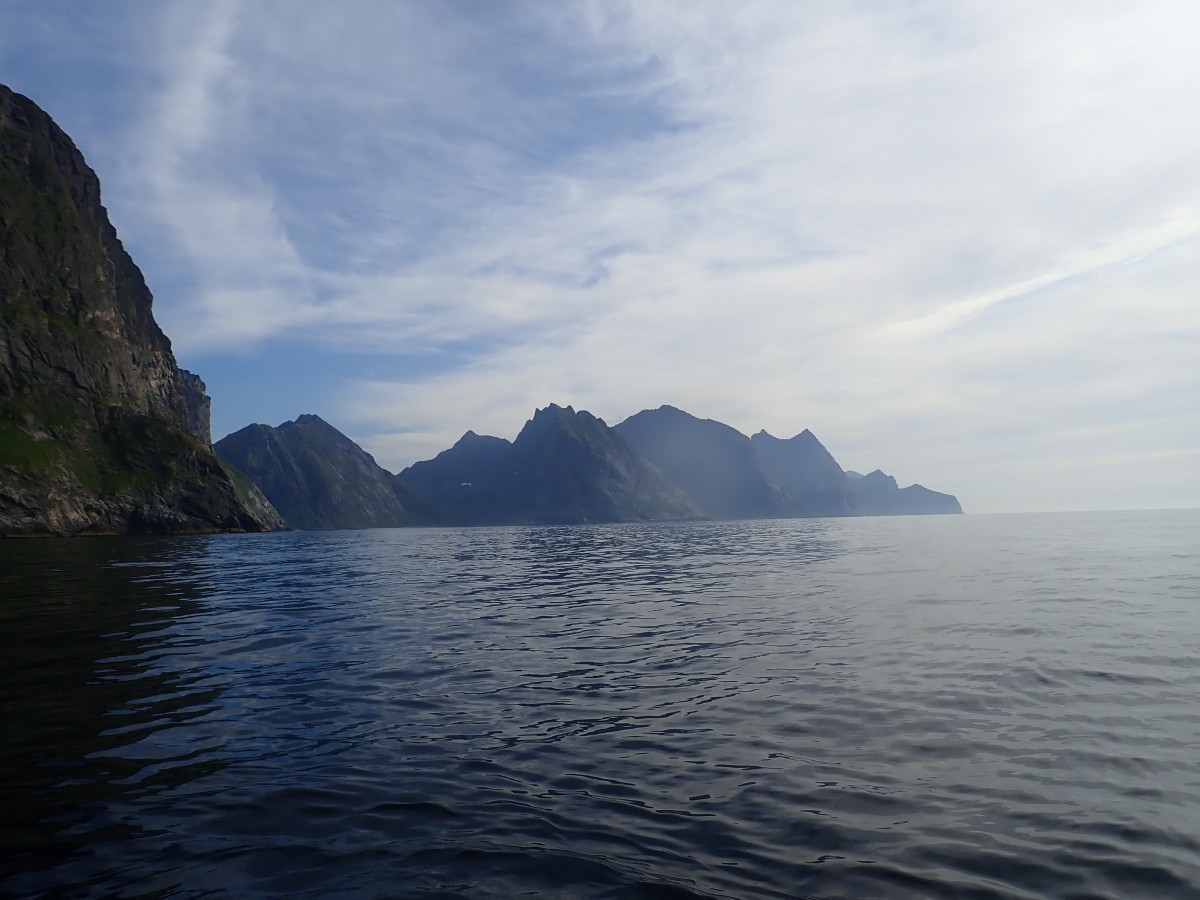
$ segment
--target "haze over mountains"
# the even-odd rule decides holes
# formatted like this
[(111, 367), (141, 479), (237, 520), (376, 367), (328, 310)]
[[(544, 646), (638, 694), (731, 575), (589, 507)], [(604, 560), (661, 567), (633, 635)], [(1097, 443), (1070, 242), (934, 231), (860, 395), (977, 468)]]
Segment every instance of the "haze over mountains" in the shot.
[(452, 447), (393, 476), (327, 422), (309, 414), (279, 426), (251, 425), (215, 443), (215, 449), (231, 464), (248, 473), (295, 528), (342, 528), (381, 525), (490, 525), (948, 513), (962, 513), (956, 498), (915, 485), (901, 490), (892, 477), (877, 471), (865, 477), (844, 471), (810, 431), (784, 441), (761, 431), (751, 439), (723, 423), (700, 419), (668, 405), (639, 413), (613, 427), (587, 412), (552, 404), (535, 412), (514, 441), (468, 432)]
[(453, 447), (429, 461), (419, 462), (402, 471), (398, 477), (444, 509), (446, 520), (457, 524), (564, 523), (661, 520), (696, 518), (699, 514), (683, 491), (672, 484), (605, 423), (589, 413), (553, 404), (536, 412), (513, 441), (476, 436), (470, 431)]
[(889, 475), (846, 473), (807, 430), (785, 442), (762, 432), (750, 439), (729, 426), (666, 406), (636, 414), (613, 428), (586, 411), (552, 405), (536, 411), (513, 442), (468, 431), (453, 447), (394, 476), (332, 425), (311, 414), (279, 426), (251, 425), (210, 446), (209, 401), (200, 377), (178, 368), (169, 341), (153, 319), (151, 294), (101, 206), (99, 182), (69, 138), (33, 102), (0, 86), (0, 535), (48, 535), (386, 527), (413, 525), (496, 525), (961, 512), (956, 498), (917, 486), (901, 489)]

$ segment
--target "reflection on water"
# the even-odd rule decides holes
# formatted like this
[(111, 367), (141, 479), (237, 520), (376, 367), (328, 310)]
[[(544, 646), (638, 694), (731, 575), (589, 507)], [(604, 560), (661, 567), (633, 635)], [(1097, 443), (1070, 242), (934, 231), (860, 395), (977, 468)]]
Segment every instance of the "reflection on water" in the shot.
[(1195, 761), (1200, 518), (1193, 512), (1116, 516), (969, 517), (310, 533), (151, 539), (0, 542), (1, 892), (73, 896), (854, 897), (1193, 896), (1200, 885), (1200, 765)]
[[(186, 751), (154, 760), (154, 765), (125, 751), (163, 728), (195, 718), (217, 701), (219, 690), (206, 686), (202, 674), (176, 672), (157, 663), (170, 649), (170, 628), (178, 618), (196, 613), (199, 588), (189, 575), (188, 557), (199, 549), (180, 542), (98, 539), (4, 544), (0, 583), (0, 653), (3, 659), (0, 699), (3, 744), (0, 748), (0, 857), (7, 872), (51, 866), (90, 845), (136, 837), (140, 827), (134, 819), (97, 824), (93, 817), (115, 799), (138, 792), (150, 793), (218, 770), (217, 760), (189, 760)], [(160, 579), (144, 574), (156, 568), (167, 574)]]

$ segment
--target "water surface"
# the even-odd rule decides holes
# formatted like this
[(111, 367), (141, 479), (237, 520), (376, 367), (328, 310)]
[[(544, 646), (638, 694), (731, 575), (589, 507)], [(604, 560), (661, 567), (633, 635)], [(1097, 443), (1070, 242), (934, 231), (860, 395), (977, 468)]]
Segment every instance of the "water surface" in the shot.
[(1197, 897), (1200, 886), (1200, 513), (1174, 512), (925, 517), (577, 527), (405, 530), (168, 538), (0, 542), (0, 893), (84, 897)]

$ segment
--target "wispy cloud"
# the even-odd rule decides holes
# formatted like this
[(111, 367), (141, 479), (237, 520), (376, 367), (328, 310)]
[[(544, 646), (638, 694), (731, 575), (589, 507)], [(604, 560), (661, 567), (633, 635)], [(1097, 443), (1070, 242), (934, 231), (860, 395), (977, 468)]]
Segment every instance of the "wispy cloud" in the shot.
[[(1086, 455), (1085, 424), (1132, 442), (1114, 461), (1152, 441), (1165, 460), (1186, 460), (1182, 442), (1195, 439), (1196, 260), (1200, 247), (1200, 126), (1187, 114), (1199, 90), (1200, 7), (1177, 0), (1128, 5), (1055, 2), (810, 5), (766, 3), (355, 4), (353, 16), (324, 3), (264, 2), (156, 6), (146, 75), (153, 101), (128, 111), (119, 198), (126, 230), (159, 290), (158, 313), (181, 354), (199, 368), (233, 348), (294, 347), (319, 367), (336, 350), (341, 407), (325, 411), (394, 469), (440, 450), (469, 427), (511, 436), (536, 404), (569, 401), (613, 420), (666, 401), (744, 428), (791, 434), (809, 425), (851, 466), (883, 465), (998, 508), (1046, 453), (1061, 461)], [(344, 368), (347, 350), (407, 359), (404, 378)], [(1164, 464), (1163, 483), (1189, 477), (1181, 462)], [(968, 474), (970, 459), (988, 460), (982, 474)]]

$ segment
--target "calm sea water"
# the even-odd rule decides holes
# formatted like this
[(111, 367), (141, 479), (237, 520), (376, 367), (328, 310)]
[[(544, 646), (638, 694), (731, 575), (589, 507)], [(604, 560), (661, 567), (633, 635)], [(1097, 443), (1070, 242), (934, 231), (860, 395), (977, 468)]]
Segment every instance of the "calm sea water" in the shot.
[(1173, 511), (535, 528), (416, 530), (0, 543), (0, 894), (59, 897), (646, 897), (818, 897), (1200, 897), (1200, 512)]

